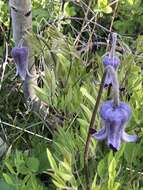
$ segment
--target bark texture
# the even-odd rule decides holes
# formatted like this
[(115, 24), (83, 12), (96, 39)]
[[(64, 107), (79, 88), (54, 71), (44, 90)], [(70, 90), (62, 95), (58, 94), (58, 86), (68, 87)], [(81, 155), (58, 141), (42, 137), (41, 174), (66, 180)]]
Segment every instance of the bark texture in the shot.
[(20, 44), (25, 47), (28, 47), (29, 51), (28, 62), (28, 68), (31, 75), (35, 77), (30, 77), (27, 75), (23, 85), (24, 94), (28, 104), (30, 102), (34, 111), (40, 106), (40, 104), (39, 100), (36, 96), (33, 86), (33, 84), (36, 85), (37, 83), (36, 79), (36, 71), (34, 63), (34, 58), (32, 50), (32, 45), (28, 42), (27, 37), (26, 38), (28, 32), (32, 32), (32, 5), (31, 0), (10, 0), (9, 3), (11, 11), (12, 23), (13, 35), (14, 41), (16, 48)]

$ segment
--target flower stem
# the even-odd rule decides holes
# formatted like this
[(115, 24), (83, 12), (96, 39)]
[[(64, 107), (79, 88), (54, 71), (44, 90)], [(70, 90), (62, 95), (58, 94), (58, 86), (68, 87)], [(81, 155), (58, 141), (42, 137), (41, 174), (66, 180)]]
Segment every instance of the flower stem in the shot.
[(106, 67), (108, 74), (109, 72), (112, 77), (113, 92), (113, 97), (114, 105), (115, 107), (119, 105), (120, 101), (119, 96), (119, 84), (118, 80), (117, 73), (113, 67), (109, 65), (109, 66)]
[(111, 58), (114, 59), (115, 55), (116, 48), (117, 38), (117, 33), (112, 33), (112, 45), (110, 53)]
[(95, 120), (99, 105), (103, 90), (104, 86), (105, 77), (106, 77), (107, 70), (106, 68), (103, 74), (101, 82), (100, 87), (96, 101), (92, 115), (91, 121), (90, 122), (90, 126), (89, 126), (87, 138), (84, 151), (84, 170), (86, 185), (86, 190), (90, 190), (89, 172), (88, 171), (88, 159), (89, 151), (89, 147), (91, 140), (91, 138), (90, 129), (94, 127)]
[[(114, 60), (116, 48), (117, 38), (117, 33), (112, 33), (112, 45), (109, 55), (111, 58), (112, 59)], [(110, 95), (111, 89), (111, 85), (110, 84), (108, 88), (107, 97), (111, 96)]]

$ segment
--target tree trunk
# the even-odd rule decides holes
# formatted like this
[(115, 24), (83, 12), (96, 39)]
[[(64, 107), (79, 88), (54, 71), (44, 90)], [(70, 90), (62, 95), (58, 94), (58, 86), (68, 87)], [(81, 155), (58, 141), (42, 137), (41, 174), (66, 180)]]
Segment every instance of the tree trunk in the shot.
[[(36, 71), (34, 63), (34, 58), (32, 50), (32, 46), (28, 41), (26, 37), (27, 36), (27, 32), (32, 32), (32, 5), (31, 0), (10, 0), (9, 3), (11, 10), (12, 24), (14, 43), (15, 41), (15, 46), (17, 46), (23, 41), (22, 46), (27, 47), (28, 47), (29, 51), (28, 62), (28, 69), (30, 73), (31, 74), (36, 76)], [(37, 98), (32, 84), (37, 85), (37, 81), (35, 78), (37, 77), (31, 77), (27, 75), (25, 81), (24, 79), (23, 89), (25, 97), (27, 101), (27, 103), (33, 103), (31, 104), (30, 104), (34, 110), (34, 112), (36, 108), (37, 110), (40, 105), (39, 99)]]

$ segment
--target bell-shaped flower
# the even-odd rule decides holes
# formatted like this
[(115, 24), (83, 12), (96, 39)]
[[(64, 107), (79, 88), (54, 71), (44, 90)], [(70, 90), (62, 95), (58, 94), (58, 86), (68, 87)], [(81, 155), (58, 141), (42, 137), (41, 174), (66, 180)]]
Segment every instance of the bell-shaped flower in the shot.
[[(115, 33), (113, 33), (112, 36), (112, 46), (110, 52), (109, 51), (108, 55), (104, 56), (103, 60), (103, 64), (105, 68), (106, 67), (110, 65), (111, 66), (112, 66), (116, 71), (120, 63), (120, 60), (118, 56), (117, 56), (115, 51), (116, 49), (117, 34)], [(105, 79), (104, 87), (106, 87), (110, 85), (112, 85), (112, 76), (109, 75), (111, 74), (107, 74), (106, 78)]]
[(121, 143), (122, 140), (126, 142), (136, 142), (138, 138), (136, 135), (130, 135), (125, 132), (125, 128), (128, 122), (131, 115), (131, 109), (126, 103), (122, 102), (116, 107), (114, 107), (114, 104), (112, 100), (108, 101), (105, 101), (107, 102), (103, 103), (100, 109), (100, 115), (103, 127), (102, 129), (101, 129), (97, 132), (93, 130), (91, 130), (91, 133), (93, 137), (100, 141), (102, 140), (106, 140), (107, 141), (107, 145), (115, 151), (119, 150)]
[[(118, 56), (113, 57), (107, 56), (105, 56), (103, 60), (104, 67), (111, 65), (109, 66), (112, 66), (116, 71), (120, 63), (120, 58), (119, 60)], [(110, 73), (107, 73), (104, 84), (104, 87), (109, 87), (107, 86), (112, 85), (113, 81), (112, 80), (112, 75), (111, 77)]]
[(104, 55), (103, 62), (103, 63), (105, 67), (110, 65), (113, 66), (114, 69), (116, 70), (118, 67), (120, 63), (120, 60), (118, 56), (114, 56), (112, 57), (108, 55), (106, 55), (105, 57)]
[(19, 75), (23, 81), (24, 80), (25, 80), (27, 73), (29, 76), (28, 65), (28, 48), (26, 47), (14, 47), (11, 52), (11, 54), (16, 64), (16, 76)]

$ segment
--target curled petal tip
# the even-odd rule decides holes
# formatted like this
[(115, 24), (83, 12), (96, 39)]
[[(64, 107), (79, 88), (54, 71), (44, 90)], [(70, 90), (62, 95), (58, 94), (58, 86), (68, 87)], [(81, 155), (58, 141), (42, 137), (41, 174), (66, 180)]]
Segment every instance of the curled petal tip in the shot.
[(104, 88), (105, 88), (111, 85), (112, 87), (112, 75), (111, 77), (109, 73), (107, 73), (104, 84)]
[(92, 136), (96, 138), (96, 140), (103, 140), (107, 138), (107, 132), (105, 127), (101, 129), (97, 132), (92, 135)]
[(130, 135), (128, 134), (124, 131), (122, 134), (122, 139), (126, 142), (137, 142), (139, 139), (137, 135)]
[(110, 148), (111, 148), (112, 145), (112, 149), (115, 148), (113, 149), (119, 150), (121, 145), (121, 134), (120, 130), (122, 129), (117, 129), (116, 130), (117, 126), (112, 126), (112, 130), (111, 128), (108, 135), (107, 143)]

